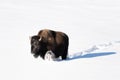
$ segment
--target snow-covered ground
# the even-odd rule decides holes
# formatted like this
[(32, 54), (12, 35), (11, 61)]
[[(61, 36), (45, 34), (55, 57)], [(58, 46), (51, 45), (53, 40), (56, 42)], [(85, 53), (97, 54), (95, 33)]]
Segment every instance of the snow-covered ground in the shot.
[[(38, 80), (42, 79), (43, 80), (120, 80), (120, 36), (119, 38), (120, 30), (120, 1), (118, 0), (62, 0), (0, 0), (0, 80)], [(44, 61), (40, 59), (41, 58), (36, 59), (31, 55), (30, 50), (30, 45), (29, 36), (37, 34), (38, 31), (45, 28), (55, 30), (62, 31), (68, 34), (70, 39), (69, 52), (69, 59), (64, 61)]]

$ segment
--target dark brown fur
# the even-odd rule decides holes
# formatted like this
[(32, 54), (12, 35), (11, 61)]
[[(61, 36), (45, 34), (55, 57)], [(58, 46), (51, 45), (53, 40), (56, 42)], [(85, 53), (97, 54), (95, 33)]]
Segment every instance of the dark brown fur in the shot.
[[(49, 50), (50, 50), (54, 53), (56, 58), (58, 58), (60, 56), (63, 58), (61, 59), (66, 59), (68, 54), (69, 39), (67, 35), (65, 33), (51, 30), (45, 29), (44, 30), (40, 30), (38, 33), (38, 35), (34, 36), (32, 36), (31, 41), (32, 42), (39, 43), (37, 44), (32, 44), (31, 42), (31, 52), (34, 53), (35, 58), (36, 57), (40, 55), (44, 60), (45, 53)], [(34, 40), (36, 36), (36, 41), (33, 41), (33, 38)], [(40, 38), (40, 42), (39, 40)], [(36, 51), (33, 51), (34, 50)]]

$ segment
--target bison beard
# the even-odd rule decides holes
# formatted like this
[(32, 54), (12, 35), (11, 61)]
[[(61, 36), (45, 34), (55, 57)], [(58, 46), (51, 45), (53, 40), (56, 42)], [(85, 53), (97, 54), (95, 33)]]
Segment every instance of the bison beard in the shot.
[(44, 30), (40, 30), (38, 33), (38, 35), (35, 35), (31, 37), (31, 53), (33, 53), (34, 57), (38, 58), (36, 57), (41, 56), (44, 60), (46, 52), (48, 51), (52, 51), (54, 54), (55, 58), (57, 58), (61, 56), (63, 61), (65, 58), (66, 60), (68, 53), (69, 39), (67, 35), (65, 33), (51, 30), (45, 29)]

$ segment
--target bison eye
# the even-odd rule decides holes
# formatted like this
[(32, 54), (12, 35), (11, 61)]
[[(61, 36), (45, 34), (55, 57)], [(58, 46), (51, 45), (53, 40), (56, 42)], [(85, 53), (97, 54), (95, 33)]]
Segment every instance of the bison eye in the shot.
[(31, 44), (35, 43), (34, 42), (34, 40), (31, 40)]
[(32, 41), (35, 41), (35, 39), (32, 39)]

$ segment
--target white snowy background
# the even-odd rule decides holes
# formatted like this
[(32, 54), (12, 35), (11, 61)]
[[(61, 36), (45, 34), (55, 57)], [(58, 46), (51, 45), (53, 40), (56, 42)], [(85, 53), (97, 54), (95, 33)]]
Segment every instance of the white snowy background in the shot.
[[(120, 24), (120, 0), (0, 0), (0, 80), (120, 80)], [(64, 32), (69, 35), (70, 40), (69, 51), (69, 59), (64, 61), (44, 61), (40, 58), (35, 59), (30, 52), (30, 44), (29, 37), (38, 33), (38, 31), (45, 28)]]

